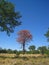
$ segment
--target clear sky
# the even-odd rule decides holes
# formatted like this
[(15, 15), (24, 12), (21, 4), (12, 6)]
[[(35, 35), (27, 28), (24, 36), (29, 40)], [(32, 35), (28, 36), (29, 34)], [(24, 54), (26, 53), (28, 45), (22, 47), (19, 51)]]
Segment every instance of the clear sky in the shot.
[(21, 49), (21, 45), (16, 41), (17, 36), (17, 32), (21, 30), (24, 30), (25, 29), (30, 31), (33, 37), (33, 40), (32, 41), (27, 44), (29, 45), (26, 45), (26, 49), (31, 45), (35, 45), (37, 47), (44, 45), (46, 45), (46, 47), (49, 43), (45, 40), (47, 40), (45, 36), (44, 35), (48, 29), (49, 25), (49, 0), (6, 0), (12, 2), (15, 6), (15, 10), (18, 11), (20, 11), (21, 16), (22, 14), (21, 22), (22, 20), (22, 25), (15, 28), (15, 32), (11, 34), (11, 35), (9, 38), (5, 32), (0, 32), (0, 47), (5, 48), (9, 49), (7, 48), (20, 50)]

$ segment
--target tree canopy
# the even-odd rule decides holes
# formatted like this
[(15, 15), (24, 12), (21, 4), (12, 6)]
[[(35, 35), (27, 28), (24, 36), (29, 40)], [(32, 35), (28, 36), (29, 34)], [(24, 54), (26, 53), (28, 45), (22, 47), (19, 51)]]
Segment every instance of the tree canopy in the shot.
[(22, 30), (18, 32), (18, 36), (17, 41), (21, 43), (23, 47), (23, 51), (25, 54), (25, 46), (26, 42), (29, 42), (32, 38), (32, 36), (28, 30)]
[(29, 50), (31, 51), (35, 50), (36, 47), (33, 45), (31, 46), (29, 46)]
[(7, 32), (8, 35), (13, 32), (14, 32), (14, 28), (19, 25), (21, 25), (21, 24), (20, 20), (19, 20), (21, 16), (19, 12), (16, 11), (15, 13), (15, 8), (13, 4), (12, 3), (5, 0), (0, 0), (0, 31), (2, 31), (3, 33), (3, 31)]
[(43, 35), (46, 36), (48, 43), (49, 41), (49, 27), (48, 30), (46, 33), (46, 34)]
[(38, 47), (38, 49), (41, 53), (42, 54), (46, 53), (44, 52), (47, 51), (47, 47), (45, 46), (41, 46), (43, 47)]

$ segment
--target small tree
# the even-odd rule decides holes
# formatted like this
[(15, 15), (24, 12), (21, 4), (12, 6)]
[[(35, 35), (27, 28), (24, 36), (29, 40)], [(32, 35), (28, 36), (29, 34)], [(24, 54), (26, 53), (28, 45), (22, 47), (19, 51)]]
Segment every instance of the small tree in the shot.
[(22, 30), (18, 32), (18, 36), (17, 41), (21, 43), (23, 47), (23, 55), (25, 52), (25, 44), (31, 40), (32, 40), (32, 36), (28, 30)]
[(41, 53), (43, 56), (47, 50), (47, 47), (45, 46), (41, 46), (43, 47), (38, 47), (38, 49)]
[(33, 45), (31, 46), (29, 46), (29, 50), (31, 51), (35, 50), (35, 46)]

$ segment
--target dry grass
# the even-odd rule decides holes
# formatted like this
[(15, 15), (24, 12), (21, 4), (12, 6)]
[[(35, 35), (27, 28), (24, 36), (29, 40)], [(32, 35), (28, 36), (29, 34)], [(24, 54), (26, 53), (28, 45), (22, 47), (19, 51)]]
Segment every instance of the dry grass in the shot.
[[(21, 54), (18, 56), (22, 57), (26, 56), (24, 57), (35, 57), (33, 56), (37, 57), (42, 56), (41, 54), (23, 54), (25, 55)], [(15, 54), (9, 54), (5, 53), (7, 54), (1, 53), (0, 56), (9, 57), (13, 57), (17, 55)]]
[[(0, 65), (49, 65), (49, 58), (48, 57), (44, 58), (45, 57), (40, 57), (40, 55), (36, 55), (36, 58), (35, 55), (31, 54), (33, 55), (27, 54), (29, 55), (24, 55), (24, 57), (21, 53), (20, 56), (17, 58), (15, 58), (15, 54), (0, 54)], [(37, 58), (37, 56), (38, 56), (38, 57)]]

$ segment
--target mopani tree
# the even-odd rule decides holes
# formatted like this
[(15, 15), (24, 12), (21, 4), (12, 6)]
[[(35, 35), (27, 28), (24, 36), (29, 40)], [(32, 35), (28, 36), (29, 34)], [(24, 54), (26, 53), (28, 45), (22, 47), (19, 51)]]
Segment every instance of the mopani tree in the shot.
[(22, 30), (18, 32), (18, 36), (17, 41), (22, 44), (23, 48), (23, 55), (25, 52), (25, 44), (31, 40), (32, 40), (32, 36), (30, 32), (27, 30)]

